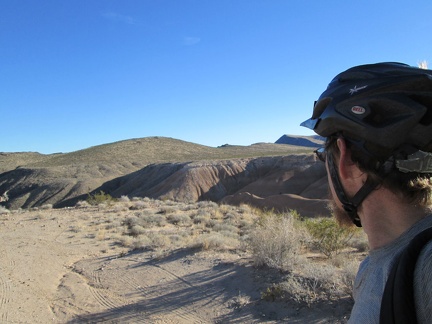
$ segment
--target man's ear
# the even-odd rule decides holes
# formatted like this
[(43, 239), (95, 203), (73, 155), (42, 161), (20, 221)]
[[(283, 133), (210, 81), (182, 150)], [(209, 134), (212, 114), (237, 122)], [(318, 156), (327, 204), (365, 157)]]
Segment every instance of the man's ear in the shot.
[(338, 166), (339, 171), (341, 179), (348, 180), (353, 179), (357, 179), (364, 173), (358, 168), (357, 164), (352, 161), (351, 155), (351, 151), (347, 147), (345, 139), (341, 138), (337, 138), (337, 145), (339, 149)]

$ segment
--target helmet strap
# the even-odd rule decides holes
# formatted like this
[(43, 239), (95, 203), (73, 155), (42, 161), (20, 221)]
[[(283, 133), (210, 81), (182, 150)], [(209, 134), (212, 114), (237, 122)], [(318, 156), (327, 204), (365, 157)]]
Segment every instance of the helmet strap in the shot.
[(357, 227), (361, 227), (361, 221), (357, 211), (358, 208), (363, 201), (379, 184), (379, 182), (370, 180), (369, 176), (365, 183), (355, 195), (350, 199), (346, 194), (341, 183), (335, 164), (333, 160), (332, 154), (327, 154), (327, 158), (330, 174), (335, 192), (344, 209), (347, 213), (353, 222)]

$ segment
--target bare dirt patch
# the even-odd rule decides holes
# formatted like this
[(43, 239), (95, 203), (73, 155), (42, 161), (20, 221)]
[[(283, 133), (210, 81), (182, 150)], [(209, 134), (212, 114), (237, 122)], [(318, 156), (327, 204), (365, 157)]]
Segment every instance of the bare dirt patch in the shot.
[(174, 246), (162, 250), (152, 249), (133, 250), (118, 244), (113, 227), (106, 224), (125, 219), (127, 211), (115, 210), (106, 211), (95, 208), (16, 212), (0, 215), (0, 322), (11, 323), (221, 323), (345, 323), (351, 306), (350, 300), (307, 305), (293, 301), (262, 300), (262, 294), (272, 281), (272, 272), (254, 268), (249, 255), (243, 251), (216, 251)]

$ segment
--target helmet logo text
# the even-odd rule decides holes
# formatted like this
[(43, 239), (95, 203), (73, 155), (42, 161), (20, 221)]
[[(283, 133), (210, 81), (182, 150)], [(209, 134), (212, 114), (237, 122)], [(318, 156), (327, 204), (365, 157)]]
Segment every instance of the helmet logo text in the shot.
[(367, 110), (363, 107), (359, 106), (354, 106), (351, 108), (351, 112), (355, 114), (360, 115), (364, 114), (366, 111)]
[(368, 86), (366, 85), (361, 87), (357, 87), (357, 85), (355, 85), (354, 88), (350, 89), (349, 91), (350, 95), (352, 95), (356, 93), (361, 90), (365, 89)]

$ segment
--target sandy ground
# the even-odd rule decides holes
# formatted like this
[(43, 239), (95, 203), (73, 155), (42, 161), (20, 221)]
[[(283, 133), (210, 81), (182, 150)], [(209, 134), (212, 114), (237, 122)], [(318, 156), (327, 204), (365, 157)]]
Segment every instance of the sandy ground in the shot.
[(349, 312), (350, 303), (326, 304), (310, 307), (293, 303), (264, 301), (260, 297), (268, 282), (262, 271), (254, 268), (247, 256), (209, 252), (202, 252), (184, 249), (156, 255), (152, 251), (131, 252), (107, 239), (91, 225), (92, 216), (80, 209), (31, 211), (0, 216), (0, 323), (263, 323), (344, 323)]

